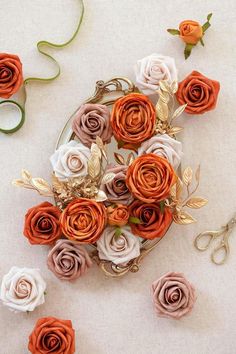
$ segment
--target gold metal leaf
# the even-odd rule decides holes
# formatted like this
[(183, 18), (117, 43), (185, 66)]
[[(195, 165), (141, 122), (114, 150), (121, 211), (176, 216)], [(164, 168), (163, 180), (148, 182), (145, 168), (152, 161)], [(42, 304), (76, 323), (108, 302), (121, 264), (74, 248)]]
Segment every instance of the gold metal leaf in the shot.
[(128, 153), (130, 154), (128, 155), (126, 163), (128, 166), (132, 164), (135, 159), (135, 155), (131, 152), (132, 153)]
[(90, 151), (91, 149), (91, 154), (94, 156), (96, 156), (100, 158), (101, 158), (102, 154), (101, 155), (101, 151), (98, 145), (94, 143), (92, 143), (91, 147)]
[[(25, 187), (26, 189), (27, 186), (23, 180), (18, 179), (14, 179), (12, 182), (13, 185), (16, 186), (21, 187)], [(30, 189), (30, 186), (29, 187)]]
[(107, 200), (107, 197), (104, 191), (100, 190), (99, 190), (95, 198), (95, 201), (99, 202), (103, 202), (103, 201)]
[(191, 215), (186, 212), (182, 210), (178, 213), (173, 215), (173, 218), (174, 222), (180, 225), (185, 225), (190, 224), (196, 222), (196, 218), (195, 220)]
[(104, 144), (102, 140), (98, 135), (96, 138), (96, 143), (101, 150), (105, 149), (104, 148)]
[(170, 88), (173, 95), (174, 94), (177, 92), (178, 88), (178, 82), (177, 81), (173, 81), (171, 84)]
[(185, 185), (187, 186), (191, 183), (192, 179), (193, 173), (192, 169), (189, 167), (187, 167), (184, 171), (182, 177), (182, 179)]
[(208, 200), (201, 197), (194, 197), (190, 198), (186, 203), (186, 206), (190, 208), (196, 209), (200, 208), (204, 206), (208, 203)]
[(168, 105), (162, 101), (160, 100), (159, 99), (156, 105), (156, 111), (158, 119), (159, 119), (164, 122), (167, 120), (168, 120)]
[(120, 154), (115, 152), (114, 155), (116, 162), (121, 165), (125, 165), (125, 161), (123, 156)]
[(197, 182), (199, 182), (200, 178), (200, 165), (199, 165), (195, 173), (195, 177)]
[(159, 98), (163, 103), (168, 104), (169, 100), (169, 93), (165, 91), (159, 90), (158, 91)]
[(47, 195), (53, 195), (53, 193), (49, 184), (48, 183), (48, 182), (41, 178), (32, 178), (31, 180), (31, 184), (37, 189), (40, 194)]
[(24, 181), (28, 183), (31, 179), (32, 178), (31, 174), (27, 171), (28, 170), (22, 169), (22, 178)]
[(179, 106), (175, 111), (172, 116), (172, 120), (180, 116), (184, 111), (187, 105), (188, 104), (184, 104), (184, 105)]
[(114, 178), (116, 175), (116, 174), (111, 172), (106, 174), (105, 174), (102, 179), (101, 182), (102, 184), (106, 184), (111, 182)]
[(172, 128), (168, 130), (168, 135), (175, 135), (182, 131), (184, 129), (182, 127), (174, 126), (175, 127), (170, 127)]
[(96, 156), (91, 156), (91, 157), (88, 161), (88, 173), (90, 177), (94, 179), (99, 176), (101, 170), (101, 166), (100, 159)]
[(167, 80), (161, 80), (159, 83), (159, 85), (162, 91), (166, 92), (170, 92), (170, 85), (169, 85)]
[(183, 183), (179, 177), (178, 176), (176, 183), (176, 199), (179, 200), (181, 196), (183, 188)]

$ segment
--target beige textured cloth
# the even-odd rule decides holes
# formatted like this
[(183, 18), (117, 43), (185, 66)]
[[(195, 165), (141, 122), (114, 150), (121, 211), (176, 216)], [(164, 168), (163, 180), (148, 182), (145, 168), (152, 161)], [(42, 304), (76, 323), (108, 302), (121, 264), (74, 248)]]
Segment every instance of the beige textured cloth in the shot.
[[(235, 118), (236, 102), (236, 68), (235, 61), (236, 1), (207, 0), (203, 1), (181, 0), (86, 0), (84, 21), (79, 36), (69, 48), (53, 52), (63, 68), (61, 77), (52, 84), (28, 84), (27, 122), (19, 132), (11, 136), (0, 135), (1, 168), (0, 229), (1, 241), (0, 278), (13, 266), (40, 268), (48, 285), (46, 303), (31, 314), (15, 314), (0, 306), (0, 354), (27, 354), (28, 337), (38, 317), (50, 315), (72, 320), (76, 333), (77, 353), (84, 354), (231, 354), (236, 352), (236, 283), (235, 279), (236, 259), (236, 229), (230, 239), (231, 256), (225, 266), (216, 266), (210, 263), (209, 253), (198, 253), (193, 247), (194, 236), (200, 231), (219, 227), (229, 219), (236, 208)], [(203, 116), (182, 118), (185, 128), (182, 138), (184, 151), (183, 165), (197, 167), (199, 162), (203, 170), (199, 194), (209, 199), (208, 206), (194, 213), (199, 220), (197, 224), (184, 227), (173, 225), (167, 235), (149, 257), (143, 261), (140, 271), (118, 280), (106, 279), (95, 265), (85, 277), (72, 284), (59, 281), (46, 267), (47, 247), (31, 246), (22, 235), (23, 217), (28, 208), (44, 200), (33, 192), (14, 188), (11, 184), (11, 180), (18, 177), (23, 166), (37, 176), (49, 178), (51, 170), (49, 158), (53, 151), (58, 134), (68, 118), (81, 102), (93, 93), (95, 81), (102, 79), (106, 80), (121, 75), (134, 79), (133, 66), (136, 60), (154, 52), (176, 57), (180, 80), (194, 69), (222, 83), (217, 109)], [(77, 0), (1, 0), (0, 14), (1, 22), (0, 50), (18, 54), (22, 58), (25, 77), (29, 75), (50, 75), (54, 68), (36, 52), (35, 42), (43, 38), (56, 42), (69, 37), (76, 23), (78, 9)], [(178, 322), (156, 317), (151, 300), (150, 287), (154, 280), (168, 271), (182, 272), (196, 288), (198, 298), (192, 314)], [(166, 32), (166, 27), (175, 28), (180, 21), (188, 18), (204, 21), (209, 12), (213, 12), (212, 25), (205, 37), (205, 49), (198, 45), (186, 63), (183, 56), (183, 43)]]

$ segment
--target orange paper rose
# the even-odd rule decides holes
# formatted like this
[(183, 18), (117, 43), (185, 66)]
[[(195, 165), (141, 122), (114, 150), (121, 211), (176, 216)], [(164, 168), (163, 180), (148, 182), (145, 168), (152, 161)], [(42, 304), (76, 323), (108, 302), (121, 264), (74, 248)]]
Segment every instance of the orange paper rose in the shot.
[(138, 199), (146, 203), (151, 203), (163, 200), (169, 196), (171, 186), (176, 182), (176, 176), (173, 168), (170, 164), (166, 159), (154, 154), (150, 153), (150, 154), (143, 155), (135, 159), (133, 163), (129, 166), (126, 177), (126, 183), (129, 189), (134, 196)]
[(11, 96), (18, 91), (23, 82), (22, 65), (20, 60), (18, 56), (16, 55), (9, 54), (5, 53), (0, 53), (0, 97), (8, 99)]
[(60, 219), (62, 227), (63, 232), (66, 237), (71, 240), (77, 241), (81, 243), (93, 243), (97, 241), (101, 235), (105, 227), (107, 219), (106, 213), (106, 209), (102, 203), (98, 203), (92, 200), (84, 198), (77, 198), (69, 204), (64, 210), (62, 214)]
[(202, 38), (203, 34), (202, 26), (197, 22), (192, 20), (184, 20), (186, 21), (182, 21), (179, 26), (180, 36), (183, 41), (188, 44), (197, 44), (198, 41)]
[(119, 204), (115, 206), (110, 206), (107, 208), (108, 222), (110, 225), (115, 226), (123, 226), (127, 224), (128, 223), (129, 215), (129, 214), (127, 206)]
[(154, 134), (155, 128), (156, 114), (155, 109), (151, 101), (144, 94), (133, 93), (116, 100), (115, 104), (114, 104), (111, 116), (111, 123), (114, 135), (120, 147), (135, 149), (145, 140), (149, 138)]
[(27, 214), (25, 216), (24, 234), (28, 239), (31, 244), (40, 244), (44, 245), (49, 244), (53, 244), (62, 234), (59, 220), (61, 213), (59, 209), (55, 206), (48, 202), (44, 202), (28, 210)]
[(129, 207), (130, 216), (139, 219), (140, 223), (130, 223), (131, 229), (134, 234), (143, 238), (148, 239), (153, 239), (157, 237), (162, 237), (166, 232), (170, 225), (172, 221), (172, 214), (169, 208), (165, 208), (161, 211), (159, 203), (144, 203), (136, 199)]
[(40, 318), (37, 322), (34, 329), (29, 338), (29, 342), (28, 347), (29, 351), (33, 354), (46, 354), (50, 353), (59, 354), (71, 354), (75, 353), (75, 335), (74, 330), (72, 327), (72, 322), (69, 320), (65, 320), (59, 319), (52, 317), (47, 317), (43, 318)]
[(186, 104), (185, 112), (191, 114), (201, 114), (211, 110), (215, 108), (217, 101), (218, 94), (220, 89), (220, 84), (218, 81), (212, 80), (203, 75), (197, 71), (193, 71), (191, 74), (186, 77), (183, 81), (179, 83), (179, 87), (177, 92), (176, 97), (178, 101), (181, 105)]

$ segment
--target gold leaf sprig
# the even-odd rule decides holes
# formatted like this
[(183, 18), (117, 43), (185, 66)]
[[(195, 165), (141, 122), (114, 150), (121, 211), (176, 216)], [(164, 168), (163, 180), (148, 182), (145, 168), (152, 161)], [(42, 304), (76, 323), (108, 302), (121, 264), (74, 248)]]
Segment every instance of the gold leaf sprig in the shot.
[[(189, 166), (184, 170), (182, 174), (182, 178), (177, 178), (176, 184), (172, 187), (171, 194), (171, 201), (166, 201), (166, 205), (172, 208), (173, 214), (173, 219), (175, 223), (182, 225), (186, 225), (197, 221), (187, 212), (186, 212), (185, 208), (198, 209), (206, 205), (208, 201), (204, 198), (198, 196), (194, 196), (194, 194), (197, 190), (199, 186), (200, 180), (200, 165), (196, 171), (194, 177), (193, 171)], [(182, 195), (184, 194), (184, 188), (186, 191), (186, 197), (183, 199)], [(194, 178), (195, 176), (195, 185), (196, 186), (192, 187)]]
[(157, 92), (159, 96), (156, 106), (156, 133), (165, 134), (165, 133), (171, 136), (174, 136), (180, 132), (184, 128), (177, 126), (173, 126), (173, 121), (181, 115), (184, 111), (187, 105), (187, 104), (179, 106), (177, 109), (174, 109), (175, 105), (175, 94), (178, 89), (178, 83), (175, 81), (170, 84), (166, 80), (162, 80), (159, 84), (159, 88)]
[(115, 151), (114, 156), (115, 160), (118, 164), (123, 165), (130, 166), (133, 162), (135, 160), (135, 156), (133, 152), (129, 153), (126, 160), (125, 159), (120, 153), (116, 153)]
[(28, 189), (31, 189), (37, 191), (40, 195), (44, 196), (48, 196), (53, 197), (54, 195), (53, 191), (51, 187), (48, 182), (43, 179), (38, 177), (34, 178), (31, 175), (27, 170), (23, 169), (22, 172), (22, 179), (16, 179), (12, 181), (12, 184), (16, 186), (21, 187)]

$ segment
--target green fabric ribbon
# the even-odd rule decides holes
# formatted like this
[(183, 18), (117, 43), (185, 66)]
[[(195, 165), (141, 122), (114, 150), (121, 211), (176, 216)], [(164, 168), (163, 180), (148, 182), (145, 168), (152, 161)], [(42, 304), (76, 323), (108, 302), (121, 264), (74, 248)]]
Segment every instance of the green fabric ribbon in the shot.
[(37, 77), (29, 77), (25, 79), (22, 87), (23, 93), (23, 103), (21, 104), (15, 101), (11, 100), (4, 100), (0, 102), (0, 110), (2, 105), (11, 106), (18, 109), (19, 114), (19, 121), (13, 128), (9, 129), (4, 129), (0, 127), (0, 132), (7, 134), (13, 133), (19, 130), (23, 126), (25, 119), (25, 107), (27, 96), (26, 87), (28, 83), (33, 81), (47, 83), (53, 81), (59, 77), (61, 72), (60, 66), (56, 59), (50, 55), (45, 51), (46, 47), (53, 48), (63, 48), (69, 45), (76, 37), (80, 29), (83, 20), (84, 12), (84, 5), (83, 0), (79, 0), (82, 8), (78, 23), (76, 29), (71, 38), (67, 41), (61, 44), (57, 44), (49, 42), (45, 40), (39, 41), (37, 45), (38, 52), (43, 55), (50, 59), (55, 65), (57, 69), (55, 75), (47, 78)]

